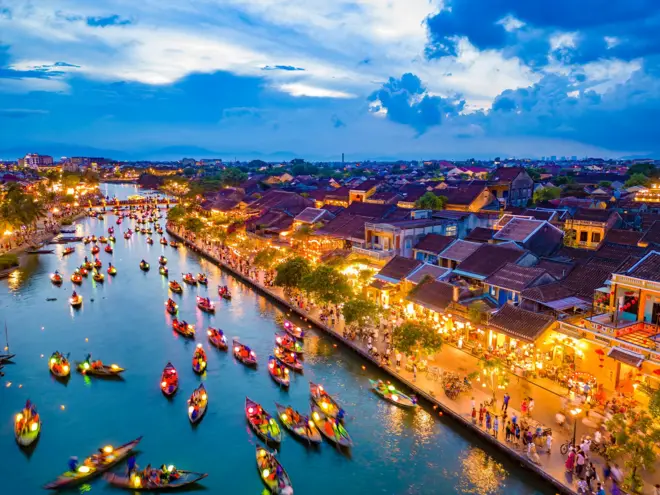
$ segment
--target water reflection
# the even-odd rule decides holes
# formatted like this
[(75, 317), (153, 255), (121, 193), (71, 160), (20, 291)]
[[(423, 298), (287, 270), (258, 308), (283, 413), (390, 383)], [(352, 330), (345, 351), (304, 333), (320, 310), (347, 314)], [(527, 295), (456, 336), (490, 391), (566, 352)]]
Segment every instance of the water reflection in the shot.
[(507, 473), (504, 467), (492, 458), (486, 455), (484, 451), (476, 448), (471, 448), (461, 456), (462, 470), (460, 474), (460, 482), (457, 488), (461, 493), (483, 495), (489, 495), (502, 492), (506, 486), (505, 482), (507, 477)]

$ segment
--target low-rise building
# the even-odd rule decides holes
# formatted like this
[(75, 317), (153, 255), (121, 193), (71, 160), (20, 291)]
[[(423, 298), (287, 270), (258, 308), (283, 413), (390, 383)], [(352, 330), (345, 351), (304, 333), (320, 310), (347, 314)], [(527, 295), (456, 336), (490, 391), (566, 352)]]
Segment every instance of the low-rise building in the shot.
[(603, 241), (610, 230), (618, 226), (621, 222), (621, 216), (616, 212), (611, 210), (588, 208), (578, 208), (572, 217), (567, 218), (564, 225), (564, 230), (568, 238), (566, 245), (588, 249), (597, 249)]

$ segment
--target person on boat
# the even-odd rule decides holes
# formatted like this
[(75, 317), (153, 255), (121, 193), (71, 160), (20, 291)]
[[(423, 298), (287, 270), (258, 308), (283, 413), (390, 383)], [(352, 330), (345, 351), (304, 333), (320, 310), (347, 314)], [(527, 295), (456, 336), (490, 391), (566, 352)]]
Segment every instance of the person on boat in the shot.
[(78, 295), (75, 290), (74, 290), (72, 294), (72, 298), (76, 299), (78, 296)]
[(84, 262), (87, 263), (89, 262), (88, 258), (86, 255), (84, 258)]
[(146, 262), (143, 258), (140, 263), (142, 265), (146, 264)]
[(339, 408), (337, 415), (337, 419), (338, 421), (342, 421), (344, 419), (345, 415), (345, 411), (341, 408)]
[(78, 467), (78, 459), (76, 456), (72, 456), (68, 461), (68, 465), (69, 471), (74, 472), (76, 472)]
[(127, 463), (127, 475), (130, 477), (136, 469), (137, 467), (136, 460), (134, 455), (132, 455), (128, 458)]

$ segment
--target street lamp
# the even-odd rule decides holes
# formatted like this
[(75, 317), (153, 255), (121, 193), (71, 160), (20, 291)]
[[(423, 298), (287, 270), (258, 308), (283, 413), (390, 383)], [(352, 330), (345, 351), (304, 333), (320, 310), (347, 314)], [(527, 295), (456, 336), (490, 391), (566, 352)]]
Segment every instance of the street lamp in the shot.
[(572, 444), (575, 448), (576, 436), (577, 417), (582, 411), (580, 408), (570, 409), (570, 414), (572, 415), (573, 419), (573, 426), (574, 424), (573, 431), (573, 435)]

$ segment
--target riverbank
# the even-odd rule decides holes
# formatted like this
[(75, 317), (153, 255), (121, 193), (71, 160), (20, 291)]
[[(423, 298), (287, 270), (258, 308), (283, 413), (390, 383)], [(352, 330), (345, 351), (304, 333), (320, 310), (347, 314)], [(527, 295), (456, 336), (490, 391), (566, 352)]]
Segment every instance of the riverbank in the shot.
[[(470, 416), (470, 399), (463, 397), (461, 401), (455, 401), (437, 393), (431, 388), (425, 389), (421, 387), (422, 380), (402, 370), (383, 365), (367, 352), (366, 348), (358, 342), (345, 339), (338, 330), (325, 324), (312, 312), (308, 312), (291, 303), (278, 288), (267, 287), (258, 281), (253, 280), (215, 256), (175, 232), (168, 225), (167, 230), (168, 234), (182, 242), (191, 249), (227, 271), (262, 294), (272, 299), (342, 343), (385, 372), (411, 389), (442, 415), (448, 415), (462, 426), (499, 450), (550, 484), (558, 491), (565, 494), (574, 494), (573, 479), (564, 475), (563, 460), (559, 454), (558, 444), (566, 440), (558, 431), (554, 436), (556, 445), (551, 464), (541, 466), (531, 461), (524, 452), (510, 446), (472, 422)], [(479, 390), (475, 390), (474, 395), (477, 404), (487, 398), (487, 394)]]

